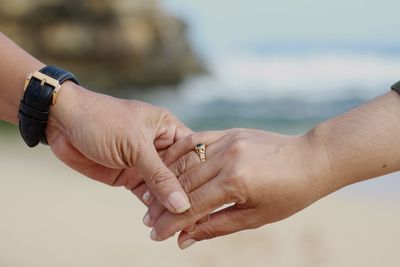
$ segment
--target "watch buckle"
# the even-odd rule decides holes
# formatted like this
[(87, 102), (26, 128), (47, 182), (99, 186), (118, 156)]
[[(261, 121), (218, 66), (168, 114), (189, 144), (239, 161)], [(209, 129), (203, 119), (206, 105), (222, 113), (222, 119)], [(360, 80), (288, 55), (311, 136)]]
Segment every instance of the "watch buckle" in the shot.
[(56, 103), (57, 93), (61, 86), (58, 80), (55, 79), (38, 71), (37, 70), (36, 72), (29, 74), (25, 82), (24, 90), (25, 92), (32, 78), (34, 78), (40, 81), (41, 82), (41, 86), (43, 86), (46, 84), (53, 87), (54, 88), (53, 92), (52, 103), (54, 105)]

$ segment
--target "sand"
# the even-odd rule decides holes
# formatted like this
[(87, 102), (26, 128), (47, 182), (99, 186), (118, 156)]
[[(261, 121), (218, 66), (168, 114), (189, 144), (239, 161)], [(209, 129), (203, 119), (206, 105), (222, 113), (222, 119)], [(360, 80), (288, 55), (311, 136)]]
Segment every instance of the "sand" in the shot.
[(35, 150), (28, 149), (17, 139), (7, 139), (0, 142), (0, 266), (86, 266), (174, 266), (250, 266), (352, 266), (400, 266), (400, 197), (392, 197), (372, 198), (345, 193), (337, 193), (327, 197), (304, 211), (284, 221), (258, 229), (199, 243), (185, 251), (178, 250), (175, 238), (162, 243), (151, 241), (148, 237), (150, 230), (141, 224), (142, 217), (146, 210), (130, 193), (123, 189), (111, 188), (88, 179), (70, 170), (57, 160), (45, 146)]

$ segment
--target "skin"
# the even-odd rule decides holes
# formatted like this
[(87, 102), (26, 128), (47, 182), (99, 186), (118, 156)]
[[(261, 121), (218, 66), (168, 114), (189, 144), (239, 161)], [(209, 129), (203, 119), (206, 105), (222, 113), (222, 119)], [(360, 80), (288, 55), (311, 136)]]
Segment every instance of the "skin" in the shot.
[[(146, 189), (144, 181), (154, 194), (144, 198), (146, 202), (155, 196), (169, 210), (174, 213), (178, 213), (186, 211), (190, 206), (187, 196), (174, 175), (162, 162), (157, 151), (163, 151), (178, 140), (187, 136), (191, 131), (169, 112), (161, 108), (142, 102), (131, 100), (123, 100), (92, 92), (71, 82), (65, 82), (59, 92), (56, 104), (51, 106), (46, 135), (52, 150), (57, 157), (70, 167), (87, 176), (98, 181), (114, 186), (124, 186), (142, 199)], [(16, 45), (4, 35), (0, 33), (0, 101), (0, 119), (17, 124), (18, 105), (23, 95), (24, 83), (27, 75), (46, 66)]]
[[(400, 154), (398, 133), (400, 132), (400, 96), (393, 91), (320, 124), (305, 135), (293, 136), (279, 135), (264, 131), (245, 129), (234, 129), (225, 131), (196, 133), (178, 141), (165, 152), (164, 161), (178, 177), (189, 196), (192, 206), (185, 214), (176, 215), (166, 211), (157, 201), (151, 202), (145, 223), (153, 228), (151, 238), (158, 241), (165, 240), (181, 230), (177, 242), (183, 250), (198, 241), (217, 237), (248, 229), (252, 229), (287, 218), (329, 194), (351, 184), (400, 170)], [(207, 144), (207, 161), (201, 164), (199, 158), (193, 151), (194, 146), (199, 143)], [(214, 211), (226, 204), (231, 205), (214, 213)]]

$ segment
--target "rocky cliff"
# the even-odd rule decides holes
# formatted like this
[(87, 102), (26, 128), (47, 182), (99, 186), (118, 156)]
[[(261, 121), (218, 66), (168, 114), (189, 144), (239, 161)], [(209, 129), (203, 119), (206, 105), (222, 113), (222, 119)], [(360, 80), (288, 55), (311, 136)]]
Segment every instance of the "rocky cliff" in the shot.
[(76, 73), (85, 84), (102, 90), (117, 88), (127, 88), (135, 86), (150, 86), (164, 84), (175, 84), (181, 81), (185, 76), (197, 73), (202, 71), (202, 66), (187, 40), (185, 23), (179, 19), (166, 14), (160, 7), (159, 1), (155, 0), (43, 0), (39, 1), (25, 0), (0, 0), (0, 30), (31, 53), (48, 64), (52, 64), (64, 67)]

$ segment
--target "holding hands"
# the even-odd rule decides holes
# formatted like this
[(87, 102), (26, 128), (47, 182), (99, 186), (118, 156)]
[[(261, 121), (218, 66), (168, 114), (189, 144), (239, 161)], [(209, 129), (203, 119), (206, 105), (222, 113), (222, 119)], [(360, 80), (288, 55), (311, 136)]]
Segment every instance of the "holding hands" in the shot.
[[(182, 249), (198, 241), (257, 227), (284, 219), (303, 209), (319, 199), (347, 185), (400, 170), (400, 154), (398, 135), (400, 131), (400, 82), (393, 87), (394, 91), (387, 93), (332, 119), (321, 123), (305, 135), (286, 136), (258, 130), (238, 129), (193, 133), (168, 111), (139, 101), (118, 99), (92, 92), (70, 82), (63, 82), (57, 98), (57, 103), (45, 110), (38, 110), (39, 96), (49, 91), (42, 90), (45, 80), (33, 80), (37, 87), (30, 87), (35, 108), (24, 104), (26, 112), (36, 117), (23, 116), (40, 126), (47, 126), (39, 133), (45, 135), (54, 154), (70, 167), (91, 178), (113, 186), (124, 186), (131, 191), (147, 205), (149, 209), (143, 220), (146, 225), (153, 228), (151, 238), (158, 241), (164, 240), (181, 231), (178, 242)], [(24, 93), (24, 83), (29, 74), (45, 66), (17, 46), (6, 37), (0, 33), (0, 119), (18, 124), (19, 105)], [(25, 130), (29, 133), (34, 133), (32, 125), (28, 123)], [(46, 94), (44, 100), (48, 101), (51, 94)]]
[[(399, 95), (394, 92), (390, 92), (365, 104), (320, 124), (306, 134), (297, 136), (286, 136), (258, 130), (240, 129), (194, 133), (174, 143), (162, 156), (164, 162), (176, 176), (190, 199), (191, 208), (182, 214), (174, 214), (166, 210), (160, 202), (153, 198), (148, 211), (144, 218), (144, 223), (152, 228), (151, 239), (158, 241), (164, 240), (179, 232), (178, 245), (184, 249), (198, 241), (228, 234), (247, 229), (252, 229), (287, 218), (325, 196), (341, 188), (351, 184), (400, 170), (400, 150), (394, 144), (398, 138), (396, 133), (400, 130), (400, 112)], [(195, 150), (198, 144), (206, 144), (206, 161), (202, 162)]]
[[(318, 153), (317, 148), (310, 145), (309, 136), (285, 136), (259, 130), (241, 129), (196, 133), (178, 141), (167, 150), (163, 157), (165, 162), (178, 178), (182, 186), (188, 194), (192, 207), (183, 214), (175, 215), (165, 211), (160, 203), (156, 201), (149, 206), (148, 218), (144, 221), (153, 228), (151, 238), (160, 241), (173, 236), (176, 232), (181, 231), (178, 241), (181, 248), (185, 248), (195, 242), (233, 233), (241, 230), (257, 228), (263, 225), (284, 219), (306, 207), (327, 193), (320, 182), (321, 169), (314, 164), (327, 159), (317, 157)], [(207, 144), (206, 155), (207, 161), (201, 163), (198, 157), (193, 148), (200, 143)], [(221, 209), (225, 204), (230, 206)]]

